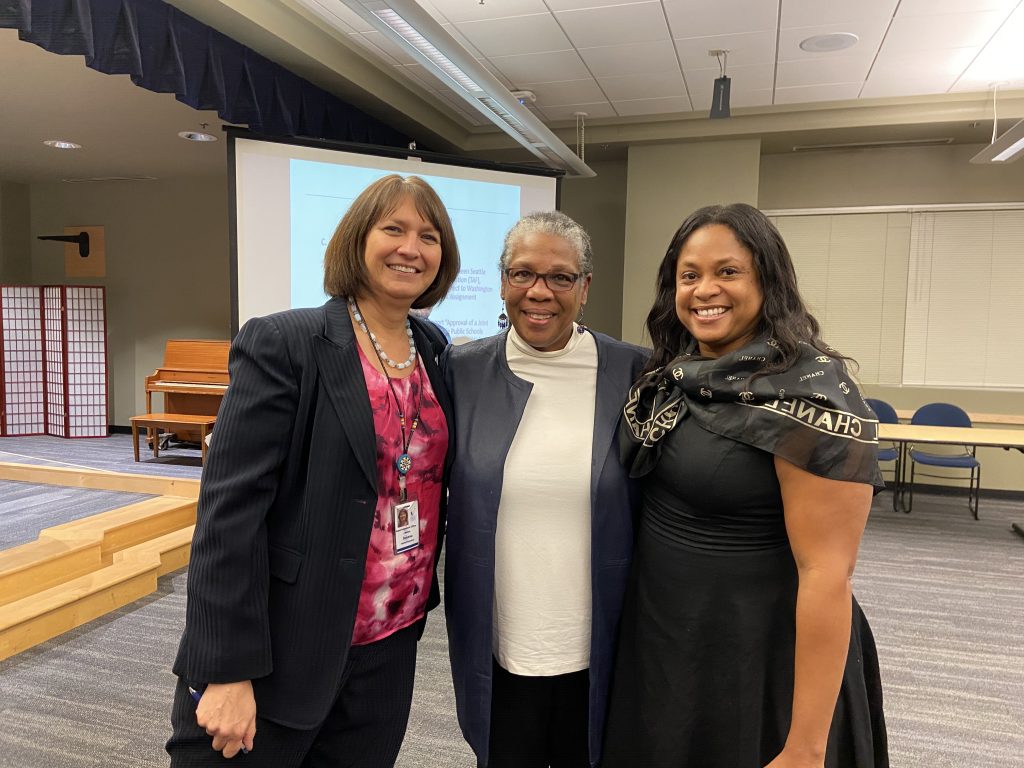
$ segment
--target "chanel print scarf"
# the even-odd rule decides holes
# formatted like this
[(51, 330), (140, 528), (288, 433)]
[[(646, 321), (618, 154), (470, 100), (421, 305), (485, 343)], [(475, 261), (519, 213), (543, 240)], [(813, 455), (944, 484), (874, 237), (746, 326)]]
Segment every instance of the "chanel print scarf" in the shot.
[(708, 431), (777, 455), (814, 474), (833, 479), (868, 483), (880, 489), (884, 486), (877, 463), (877, 421), (840, 359), (823, 353), (808, 344), (801, 344), (801, 357), (788, 371), (750, 378), (753, 374), (781, 356), (774, 339), (762, 339), (715, 359), (699, 357), (693, 350), (641, 378), (631, 389), (624, 411), (621, 444), (622, 460), (633, 478), (644, 476), (656, 466), (663, 438), (687, 415)]

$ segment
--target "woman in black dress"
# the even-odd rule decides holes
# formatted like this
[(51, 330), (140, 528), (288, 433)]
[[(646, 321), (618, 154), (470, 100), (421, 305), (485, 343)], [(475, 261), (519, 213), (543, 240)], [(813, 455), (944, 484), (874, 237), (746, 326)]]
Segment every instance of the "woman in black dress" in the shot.
[(646, 321), (655, 351), (646, 371), (631, 390), (623, 427), (624, 462), (644, 481), (644, 508), (622, 622), (603, 768), (879, 768), (889, 765), (876, 657), (869, 626), (852, 596), (850, 580), (874, 487), (882, 487), (877, 465), (877, 422), (847, 370), (846, 359), (819, 339), (819, 326), (800, 298), (792, 261), (779, 233), (765, 216), (749, 205), (736, 204), (699, 209), (677, 230), (658, 272), (656, 301)]

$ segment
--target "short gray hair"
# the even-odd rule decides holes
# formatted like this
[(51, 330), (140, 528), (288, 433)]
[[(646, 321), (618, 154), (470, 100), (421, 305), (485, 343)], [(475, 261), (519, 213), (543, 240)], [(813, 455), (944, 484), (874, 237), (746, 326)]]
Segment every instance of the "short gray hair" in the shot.
[(507, 268), (509, 260), (525, 238), (531, 235), (540, 234), (560, 237), (570, 244), (577, 253), (579, 269), (582, 274), (593, 274), (593, 257), (590, 238), (586, 231), (576, 221), (559, 211), (539, 211), (530, 213), (523, 217), (510, 229), (505, 238), (499, 262), (499, 268), (503, 271)]

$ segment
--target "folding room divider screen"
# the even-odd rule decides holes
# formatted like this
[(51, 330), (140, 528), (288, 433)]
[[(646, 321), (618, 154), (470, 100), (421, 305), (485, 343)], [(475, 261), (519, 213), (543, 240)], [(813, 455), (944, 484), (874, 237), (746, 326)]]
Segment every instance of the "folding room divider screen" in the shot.
[(0, 370), (0, 436), (47, 434), (64, 437), (105, 437), (108, 432), (107, 408), (108, 374), (106, 337), (105, 289), (101, 286), (4, 286), (0, 287), (0, 354), (3, 364)]

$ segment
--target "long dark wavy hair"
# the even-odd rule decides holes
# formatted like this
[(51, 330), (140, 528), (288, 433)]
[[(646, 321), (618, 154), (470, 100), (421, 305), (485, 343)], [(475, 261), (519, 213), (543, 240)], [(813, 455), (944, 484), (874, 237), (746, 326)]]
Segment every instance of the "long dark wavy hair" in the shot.
[(656, 282), (656, 298), (647, 318), (646, 326), (653, 343), (653, 353), (643, 373), (665, 366), (685, 350), (694, 339), (677, 316), (675, 304), (677, 260), (686, 241), (697, 229), (714, 224), (726, 225), (735, 236), (753, 255), (754, 266), (763, 297), (758, 334), (773, 337), (778, 343), (782, 358), (759, 371), (759, 375), (787, 370), (800, 358), (799, 343), (804, 342), (833, 357), (850, 360), (821, 341), (819, 323), (808, 310), (798, 290), (795, 269), (790, 254), (778, 230), (762, 212), (747, 203), (703, 207), (694, 212), (684, 221), (671, 240), (658, 271)]

